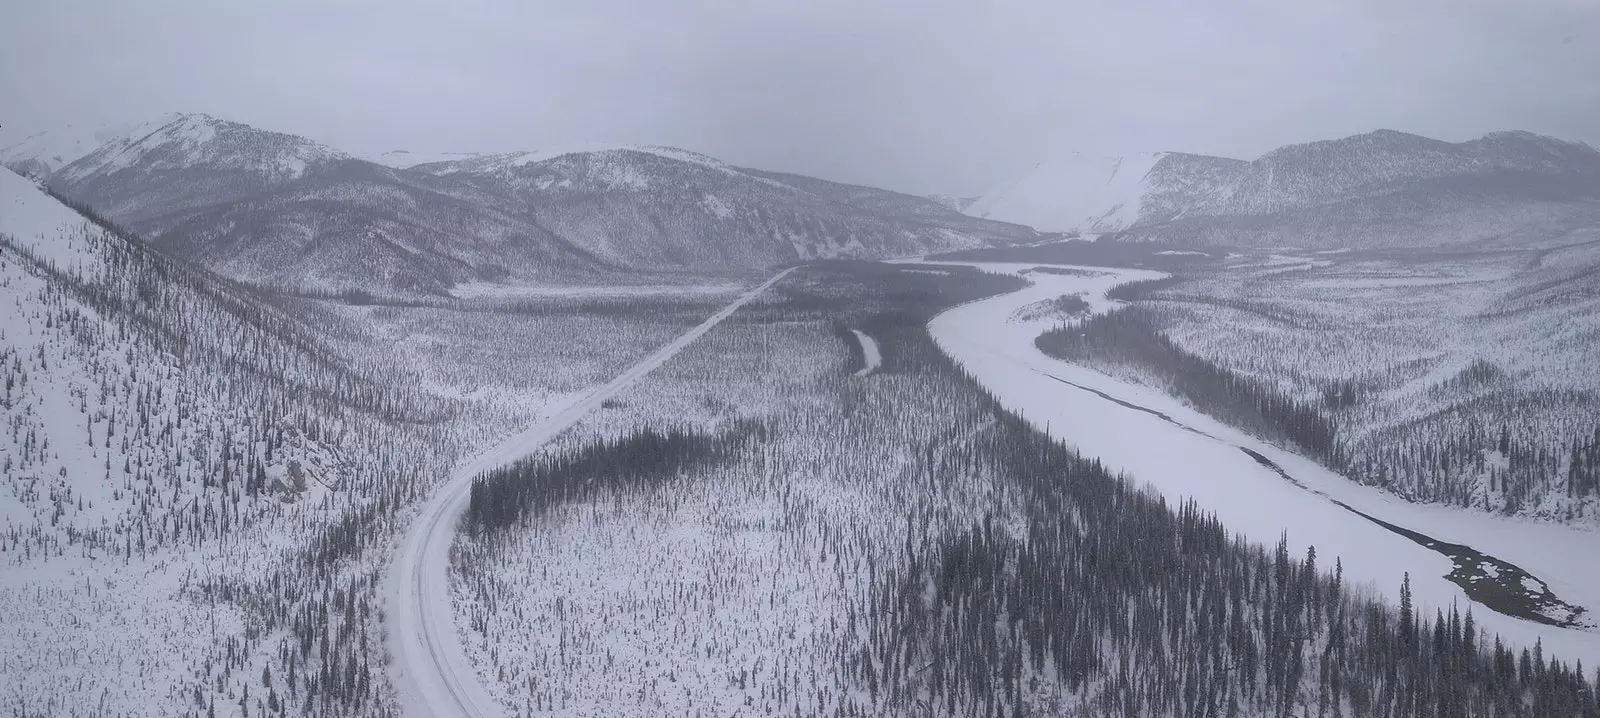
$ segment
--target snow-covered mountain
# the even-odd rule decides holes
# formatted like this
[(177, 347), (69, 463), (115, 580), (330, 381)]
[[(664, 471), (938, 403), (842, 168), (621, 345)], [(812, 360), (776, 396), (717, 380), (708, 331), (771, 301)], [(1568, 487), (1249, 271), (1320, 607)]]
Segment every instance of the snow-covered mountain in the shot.
[[(1136, 231), (1141, 236), (1176, 240), (1199, 231), (1208, 242), (1251, 243), (1236, 234), (1242, 225), (1250, 237), (1275, 227), (1271, 241), (1303, 242), (1296, 234), (1330, 239), (1359, 225), (1357, 233), (1380, 235), (1387, 224), (1395, 243), (1410, 244), (1478, 238), (1503, 232), (1507, 224), (1485, 215), (1536, 214), (1541, 222), (1570, 211), (1588, 212), (1592, 201), (1600, 200), (1600, 153), (1587, 145), (1524, 132), (1493, 133), (1476, 140), (1453, 143), (1387, 130), (1344, 138), (1281, 147), (1251, 161), (1177, 153), (1160, 153), (1108, 159), (1081, 155), (1042, 162), (1028, 174), (984, 196), (966, 210), (972, 215), (1024, 223), (1045, 231)], [(1420, 223), (1450, 229), (1439, 234), (1408, 232), (1405, 226)]]
[(503, 277), (532, 269), (574, 269), (594, 265), (539, 228), (495, 210), (492, 199), (455, 185), (443, 192), (433, 178), (366, 162), (301, 137), (266, 131), (202, 115), (186, 115), (157, 127), (146, 126), (114, 140), (50, 176), (53, 190), (90, 206), (152, 242), (234, 278), (280, 286), (334, 291), (355, 288), (437, 293), (460, 280)]
[[(867, 245), (857, 237), (865, 232), (833, 231), (825, 221), (848, 207), (827, 206), (786, 185), (745, 174), (708, 156), (647, 146), (571, 151), (516, 152), (419, 165), (412, 170), (459, 182), (502, 198), (504, 204), (605, 262), (622, 266), (763, 266), (797, 258), (868, 253)], [(795, 207), (812, 199), (812, 207)]]
[(99, 211), (127, 224), (135, 224), (176, 211), (224, 203), (266, 191), (352, 159), (346, 154), (301, 137), (262, 130), (200, 114), (185, 114), (160, 124), (148, 123), (105, 143), (87, 155), (58, 170), (49, 177), (50, 185), (66, 195), (89, 202)]
[(572, 151), (521, 152), (418, 166), (414, 170), (452, 179), (504, 197), (538, 223), (604, 261), (627, 266), (750, 267), (808, 258), (896, 256), (1022, 239), (1032, 235), (1024, 228), (974, 220), (922, 198), (804, 177), (737, 168), (705, 155), (668, 148), (628, 146)]
[(505, 211), (500, 200), (459, 184), (351, 159), (320, 168), (317, 172), (234, 200), (177, 209), (132, 225), (160, 248), (194, 258), (226, 276), (272, 286), (334, 291), (357, 289), (410, 293), (442, 293), (457, 282), (480, 280), (532, 280), (555, 274), (579, 280), (605, 270), (601, 263), (519, 213)]
[(1450, 178), (1480, 178), (1497, 174), (1519, 174), (1557, 178), (1590, 178), (1600, 175), (1600, 153), (1589, 146), (1524, 132), (1499, 132), (1466, 142), (1450, 143), (1390, 130), (1379, 131), (1340, 139), (1281, 147), (1258, 158), (1236, 182), (1234, 191), (1221, 203), (1203, 209), (1209, 214), (1260, 215), (1409, 190), (1419, 183)]
[(429, 156), (413, 153), (385, 153), (377, 164), (307, 140), (200, 115), (185, 115), (171, 122), (124, 135), (50, 175), (51, 188), (97, 209), (163, 247), (182, 252), (229, 276), (272, 285), (334, 290), (356, 288), (438, 293), (463, 280), (540, 281), (639, 269), (735, 270), (766, 267), (798, 259), (902, 256), (1022, 241), (1035, 236), (1029, 228), (969, 217), (925, 198), (801, 177), (738, 168), (701, 154), (666, 147), (593, 145), (508, 153)]
[[(134, 132), (140, 124), (120, 124), (104, 126), (67, 125), (59, 128), (37, 132), (18, 140), (10, 137), (0, 149), (0, 165), (26, 176), (45, 177), (66, 165), (92, 152), (108, 142)], [(178, 118), (177, 113), (158, 118), (156, 124), (164, 124)]]

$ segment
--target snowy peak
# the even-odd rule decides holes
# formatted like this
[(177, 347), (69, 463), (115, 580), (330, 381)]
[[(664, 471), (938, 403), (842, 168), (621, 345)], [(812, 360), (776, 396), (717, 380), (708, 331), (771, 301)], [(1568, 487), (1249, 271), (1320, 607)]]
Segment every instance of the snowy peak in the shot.
[(94, 139), (95, 133), (87, 133), (68, 125), (60, 130), (40, 132), (29, 136), (17, 143), (0, 149), (0, 164), (18, 173), (42, 177), (46, 176), (63, 166), (94, 150), (100, 143)]
[(283, 181), (299, 178), (315, 165), (350, 158), (343, 153), (298, 136), (261, 130), (239, 123), (216, 119), (207, 114), (183, 114), (163, 124), (148, 123), (121, 137), (112, 140), (88, 155), (62, 169), (57, 179), (78, 182), (131, 170), (143, 174), (164, 171), (185, 171), (204, 169), (251, 174), (270, 181)]
[[(63, 167), (89, 154), (105, 144), (131, 133), (143, 125), (122, 123), (115, 125), (93, 127), (80, 125), (70, 125), (38, 132), (0, 149), (0, 165), (22, 174), (38, 177), (46, 177)], [(181, 117), (176, 113), (170, 113), (159, 118), (156, 124), (165, 124)]]
[(109, 142), (48, 177), (52, 189), (89, 203), (101, 212), (131, 226), (148, 219), (177, 211), (220, 205), (276, 188), (351, 161), (350, 156), (302, 137), (263, 130), (201, 114), (183, 114), (164, 122), (150, 122)]

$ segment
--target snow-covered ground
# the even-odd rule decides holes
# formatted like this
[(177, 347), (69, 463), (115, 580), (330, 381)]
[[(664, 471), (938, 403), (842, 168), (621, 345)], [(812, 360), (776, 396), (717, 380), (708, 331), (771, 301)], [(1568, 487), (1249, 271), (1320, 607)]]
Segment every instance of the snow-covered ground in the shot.
[(1600, 480), (1586, 465), (1600, 466), (1600, 365), (1592, 361), (1600, 325), (1600, 233), (1572, 233), (1561, 247), (1473, 252), (1302, 254), (1232, 259), (1224, 270), (1188, 273), (1179, 280), (1141, 295), (1139, 311), (1183, 351), (1269, 386), (1285, 397), (1310, 405), (1336, 424), (1345, 476), (1421, 503), (1441, 503), (1556, 522), (1600, 524)]
[[(0, 170), (0, 320), (0, 426), (0, 559), (0, 713), (23, 715), (177, 715), (187, 710), (236, 715), (252, 707), (242, 688), (289, 662), (277, 648), (293, 629), (263, 616), (304, 615), (290, 605), (324, 598), (320, 586), (349, 591), (356, 566), (304, 561), (306, 553), (327, 547), (324, 531), (408, 482), (429, 444), (427, 421), (404, 435), (365, 412), (333, 412), (307, 394), (337, 381), (360, 382), (355, 372), (328, 372), (316, 341), (296, 332), (292, 317), (246, 302), (227, 288), (131, 249), (125, 240), (98, 230), (25, 179)], [(345, 658), (381, 659), (361, 638), (331, 633), (328, 626), (351, 626), (361, 599), (352, 597), (318, 626), (318, 663), (357, 671)], [(356, 683), (345, 695), (380, 700), (385, 686)], [(258, 690), (257, 713), (283, 695)], [(265, 586), (296, 586), (281, 593)]]
[[(1017, 321), (1014, 316), (1019, 308), (1067, 294), (1082, 294), (1096, 313), (1117, 305), (1103, 295), (1116, 284), (1161, 276), (1149, 271), (1081, 267), (1086, 276), (1033, 272), (1034, 264), (977, 264), (986, 271), (1027, 275), (1034, 283), (1026, 289), (951, 309), (930, 322), (930, 331), (943, 350), (970, 372), (1003, 403), (1038, 427), (1177, 501), (1185, 497), (1217, 515), (1225, 526), (1262, 544), (1273, 545), (1286, 531), (1293, 550), (1315, 546), (1322, 561), (1341, 558), (1347, 578), (1366, 583), (1396, 602), (1403, 576), (1409, 571), (1417, 605), (1425, 612), (1452, 604), (1470, 605), (1465, 592), (1444, 577), (1453, 567), (1446, 558), (1336, 505), (1337, 500), (1369, 515), (1440, 540), (1462, 544), (1516, 565), (1542, 580), (1564, 601), (1600, 612), (1600, 572), (1594, 569), (1593, 554), (1600, 549), (1600, 533), (1577, 528), (1523, 521), (1452, 508), (1411, 504), (1389, 494), (1353, 483), (1310, 460), (1235, 430), (1150, 387), (1140, 386), (1045, 356), (1035, 345), (1035, 338), (1058, 322), (1053, 318)], [(1591, 666), (1600, 661), (1600, 632), (1561, 628), (1512, 618), (1479, 606), (1474, 613), (1483, 629), (1527, 646), (1541, 639), (1546, 650), (1566, 660), (1583, 659)], [(1304, 485), (1298, 487), (1238, 449), (1251, 449), (1275, 462)], [(1184, 430), (1171, 421), (1197, 429), (1204, 434)]]
[(786, 269), (743, 295), (706, 320), (602, 386), (585, 393), (569, 395), (553, 403), (548, 416), (483, 453), (462, 463), (447, 481), (436, 490), (409, 527), (396, 555), (388, 580), (386, 612), (391, 621), (390, 652), (397, 658), (392, 667), (393, 682), (411, 716), (488, 716), (500, 713), (468, 660), (456, 629), (449, 585), (449, 556), (457, 525), (470, 498), (473, 479), (484, 471), (530, 454), (611, 397), (663, 363), (791, 271)]
[(859, 342), (863, 351), (864, 363), (861, 369), (855, 372), (855, 376), (864, 376), (873, 372), (881, 365), (882, 357), (878, 344), (871, 336), (857, 329), (852, 329), (853, 334)]

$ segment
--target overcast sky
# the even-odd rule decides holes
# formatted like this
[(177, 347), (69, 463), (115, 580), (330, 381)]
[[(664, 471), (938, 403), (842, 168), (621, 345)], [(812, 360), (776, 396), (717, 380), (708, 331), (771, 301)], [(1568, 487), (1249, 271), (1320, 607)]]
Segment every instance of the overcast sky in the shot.
[(1051, 153), (1177, 150), (1251, 158), (1278, 145), (1390, 128), (1461, 141), (1495, 129), (1523, 129), (1600, 144), (1600, 0), (684, 0), (490, 0), (342, 2), (335, 0), (14, 0), (0, 14), (0, 121), (8, 138), (18, 129), (137, 120), (170, 111), (196, 111), (314, 138), (357, 154), (387, 150), (492, 151), (599, 141), (665, 144), (706, 152), (731, 162), (924, 193), (978, 193)]

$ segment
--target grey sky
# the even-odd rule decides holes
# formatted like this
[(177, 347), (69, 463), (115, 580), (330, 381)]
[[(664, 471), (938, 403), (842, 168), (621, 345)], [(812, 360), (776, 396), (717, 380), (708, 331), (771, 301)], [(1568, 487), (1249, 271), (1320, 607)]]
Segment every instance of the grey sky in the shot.
[(975, 193), (1030, 166), (1042, 152), (1178, 150), (1251, 158), (1275, 146), (1390, 127), (1457, 141), (1498, 129), (1524, 129), (1600, 144), (1600, 0), (877, 0), (683, 0), (467, 0), (455, 2), (296, 0), (13, 0), (0, 13), (0, 118), (7, 130), (126, 121), (173, 111), (196, 111), (311, 137), (358, 154), (388, 149), (488, 151), (597, 140), (676, 145), (742, 164), (921, 192)]

